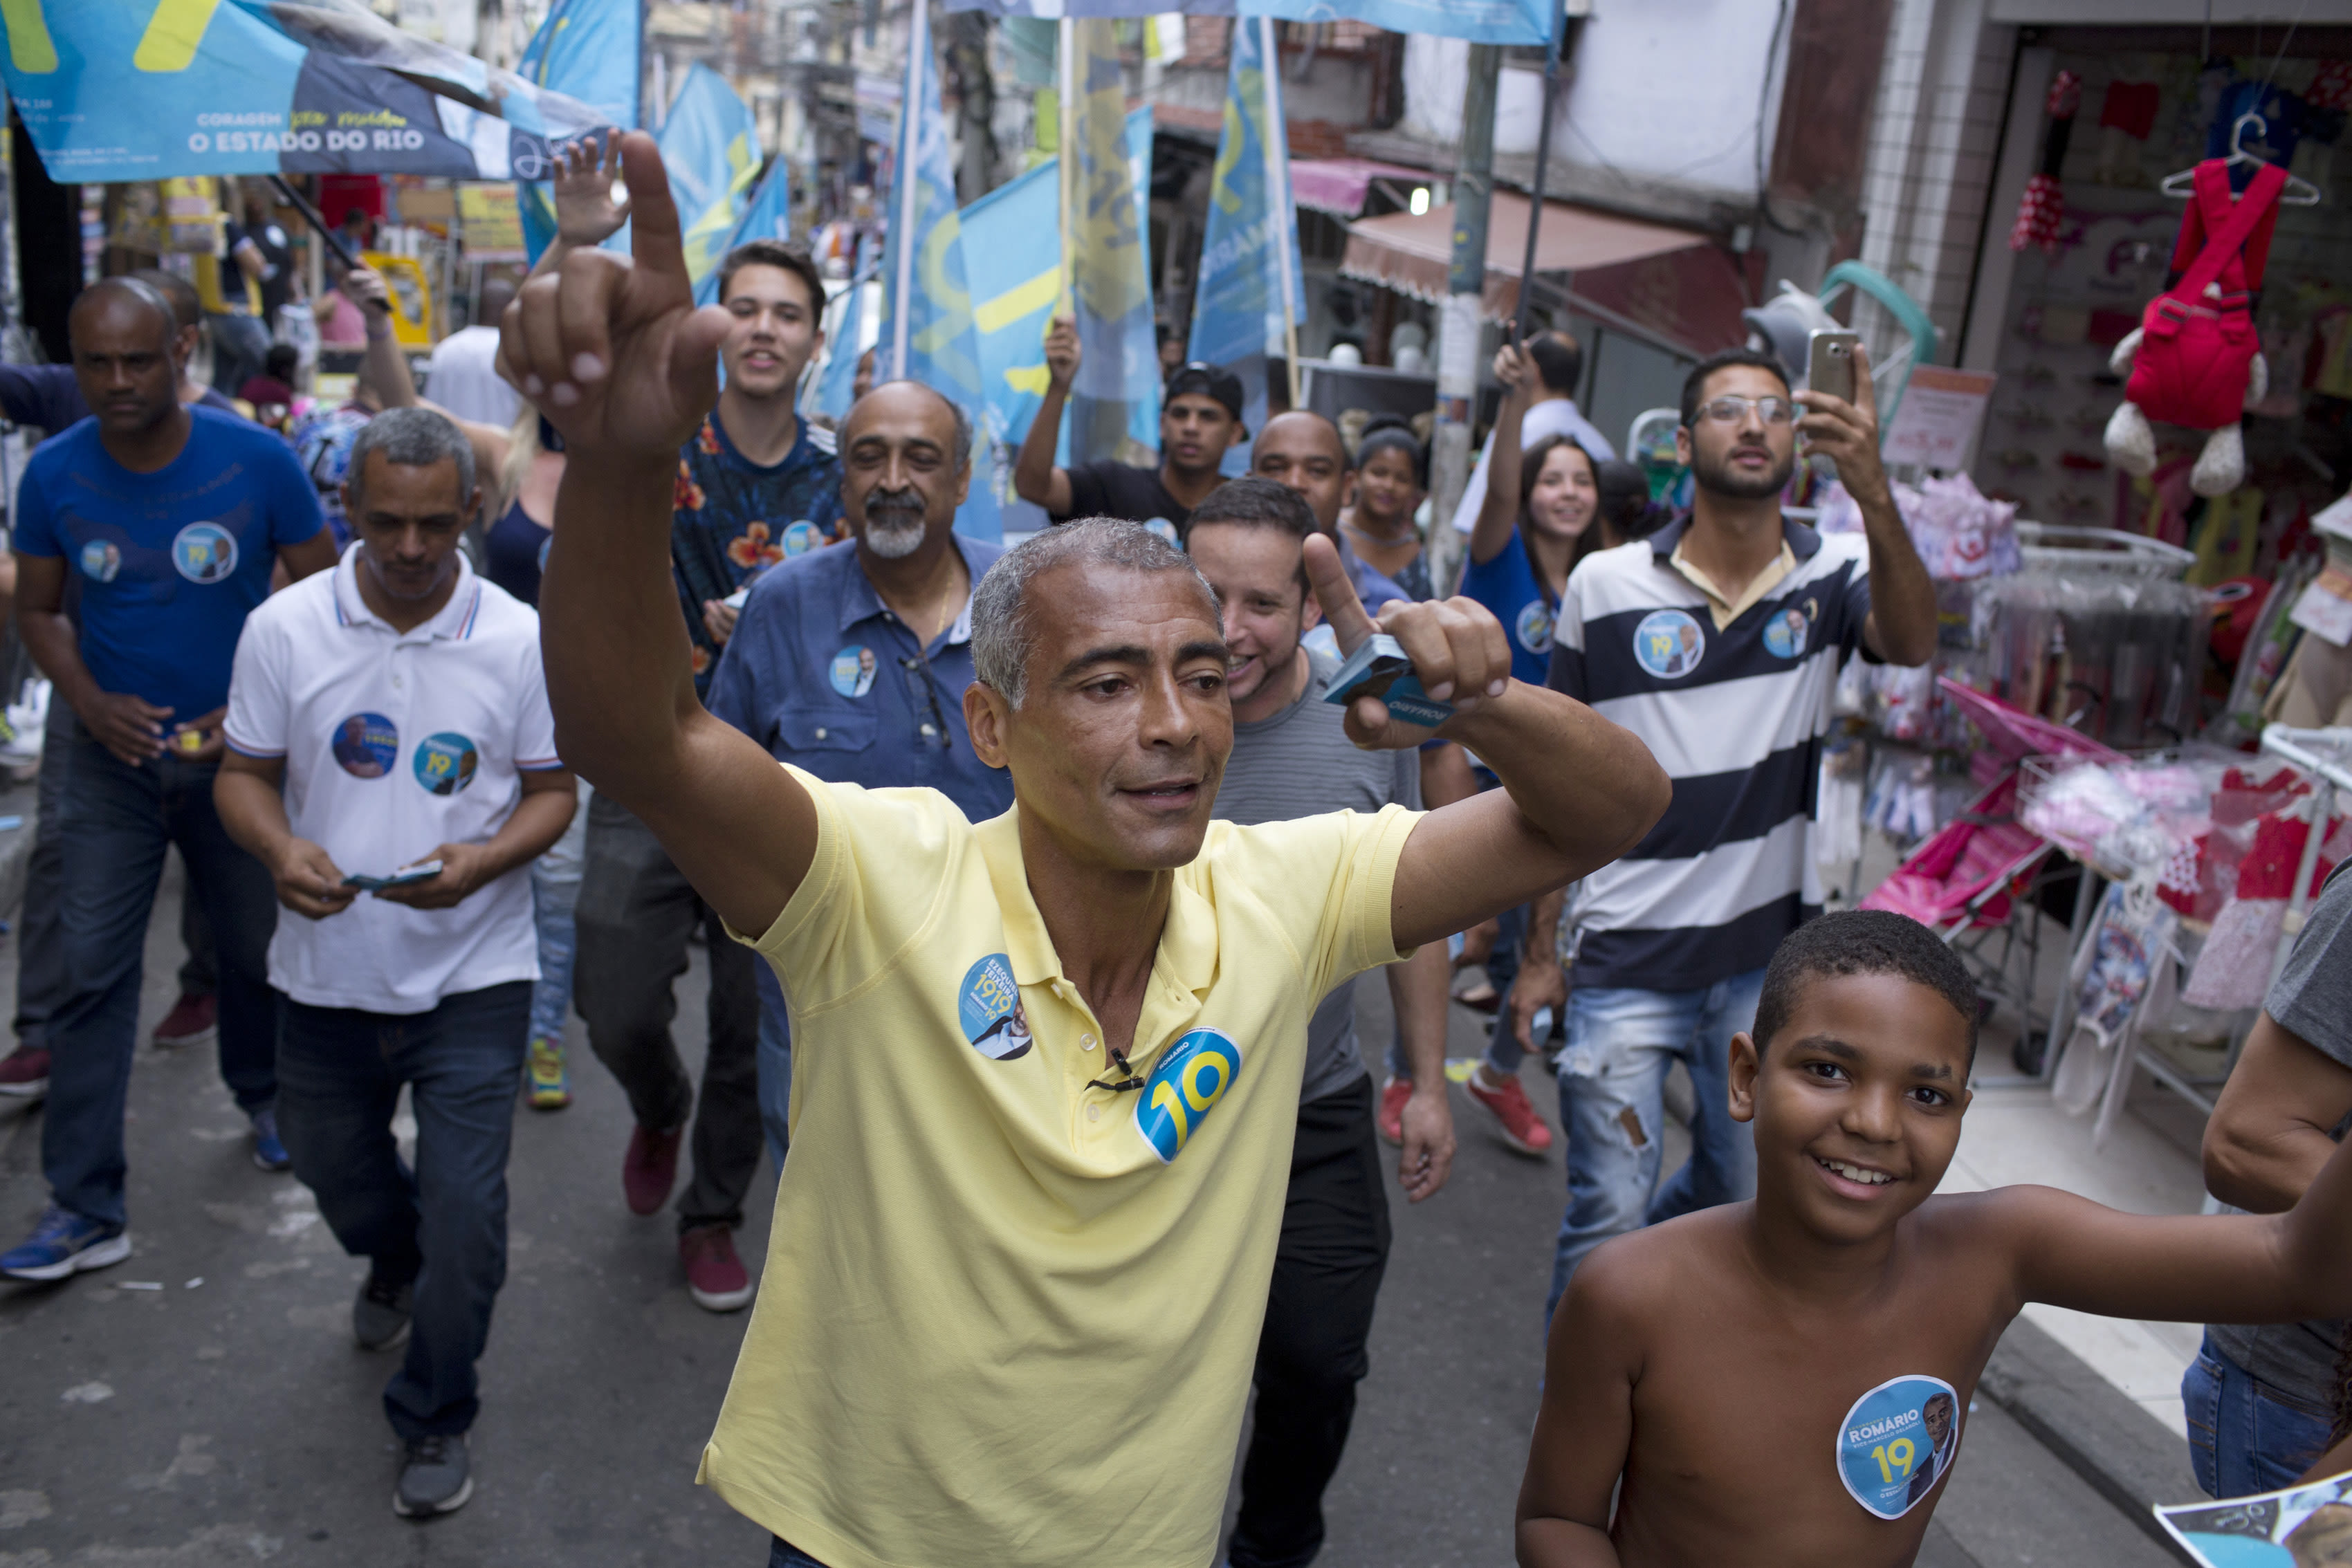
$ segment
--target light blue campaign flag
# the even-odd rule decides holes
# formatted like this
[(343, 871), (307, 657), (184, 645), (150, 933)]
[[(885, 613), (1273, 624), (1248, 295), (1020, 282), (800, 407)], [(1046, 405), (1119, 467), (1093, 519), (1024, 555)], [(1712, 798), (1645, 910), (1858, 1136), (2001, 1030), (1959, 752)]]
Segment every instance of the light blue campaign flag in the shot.
[(716, 254), (709, 269), (695, 287), (698, 306), (716, 303), (718, 287), (717, 262), (735, 247), (756, 239), (787, 240), (790, 236), (790, 183), (787, 162), (781, 154), (771, 161), (767, 173), (761, 178), (738, 224)]
[[(1245, 20), (1234, 28), (1223, 128), (1213, 172), (1187, 358), (1228, 368), (1241, 379), (1244, 392), (1244, 424), (1254, 435), (1266, 416), (1268, 359), (1286, 354), (1286, 328), (1306, 316), (1278, 77), (1264, 47), (1270, 24)], [(1247, 473), (1247, 447), (1229, 451), (1223, 467), (1228, 474)]]
[[(642, 0), (554, 0), (542, 23), (527, 46), (517, 66), (518, 73), (535, 85), (562, 92), (587, 104), (615, 129), (635, 129), (640, 122)], [(521, 186), (519, 197), (528, 250), (534, 261), (556, 235), (551, 188), (541, 183)]]
[[(949, 143), (924, 5), (911, 7), (909, 57), (893, 166), (898, 187), (891, 194), (884, 257), (882, 331), (877, 344), (877, 382), (908, 378), (929, 386), (958, 404), (977, 423), (981, 409), (982, 389)], [(969, 534), (992, 540), (1001, 537), (1002, 526), (993, 495), (976, 470), (968, 499), (959, 511), (956, 527)]]
[(1157, 448), (1160, 371), (1157, 353), (1145, 198), (1149, 180), (1150, 120), (1144, 110), (1141, 125), (1128, 113), (1116, 22), (1090, 18), (1073, 25), (1074, 145), (1067, 152), (1075, 166), (1072, 260), (1072, 282), (1082, 354), (1070, 404), (1068, 444), (1077, 460), (1132, 459), (1128, 444)]
[(698, 287), (718, 264), (746, 209), (747, 198), (761, 165), (754, 115), (722, 77), (699, 62), (693, 66), (668, 111), (656, 140), (677, 205), (689, 279)]
[(1202, 16), (1263, 16), (1305, 22), (1360, 21), (1394, 32), (1429, 34), (1496, 44), (1546, 44), (1550, 37), (1550, 22), (1560, 0), (946, 0), (949, 11), (982, 10), (997, 16), (1044, 18), (1134, 18), (1173, 12)]
[(0, 71), (48, 175), (61, 183), (107, 183), (184, 176), (324, 172), (407, 173), (478, 180), (535, 179), (547, 168), (548, 142), (592, 131), (604, 122), (588, 106), (386, 23), (360, 0), (310, 0), (301, 6), (260, 0), (0, 0), (5, 43)]

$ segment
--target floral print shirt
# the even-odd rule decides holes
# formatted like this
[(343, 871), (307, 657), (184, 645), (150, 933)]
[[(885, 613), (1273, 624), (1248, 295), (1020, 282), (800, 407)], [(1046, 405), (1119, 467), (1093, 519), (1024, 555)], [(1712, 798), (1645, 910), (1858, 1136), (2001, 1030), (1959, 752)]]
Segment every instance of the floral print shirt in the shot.
[(735, 450), (714, 410), (681, 453), (674, 501), (672, 559), (680, 604), (692, 641), (692, 667), (698, 695), (705, 695), (719, 651), (705, 628), (702, 607), (706, 601), (725, 599), (769, 567), (849, 536), (840, 506), (841, 465), (830, 434), (799, 420), (794, 445), (782, 462), (772, 467), (756, 466)]

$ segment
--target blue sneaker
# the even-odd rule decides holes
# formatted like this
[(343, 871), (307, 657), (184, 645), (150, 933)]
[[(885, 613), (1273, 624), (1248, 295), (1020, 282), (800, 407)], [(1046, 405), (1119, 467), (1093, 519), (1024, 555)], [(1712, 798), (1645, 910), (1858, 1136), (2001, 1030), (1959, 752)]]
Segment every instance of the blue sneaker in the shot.
[(126, 1227), (120, 1224), (108, 1225), (52, 1204), (47, 1207), (29, 1238), (0, 1257), (0, 1273), (17, 1279), (38, 1281), (59, 1281), (77, 1271), (99, 1269), (118, 1263), (130, 1257), (131, 1244)]
[(278, 1134), (274, 1106), (252, 1113), (251, 1121), (255, 1140), (252, 1155), (256, 1166), (266, 1172), (279, 1173), (290, 1170), (292, 1161)]

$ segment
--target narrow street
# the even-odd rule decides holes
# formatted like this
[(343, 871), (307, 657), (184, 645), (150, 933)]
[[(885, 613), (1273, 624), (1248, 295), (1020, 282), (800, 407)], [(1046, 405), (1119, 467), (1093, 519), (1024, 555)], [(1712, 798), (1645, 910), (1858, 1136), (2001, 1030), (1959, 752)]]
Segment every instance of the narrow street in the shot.
[[(394, 1519), (389, 1506), (397, 1450), (378, 1407), (387, 1363), (352, 1347), (348, 1312), (362, 1267), (341, 1254), (297, 1182), (257, 1171), (207, 1047), (170, 1053), (142, 1046), (131, 1099), (132, 1260), (61, 1286), (0, 1288), (0, 1568), (203, 1568), (251, 1563), (581, 1568), (764, 1562), (763, 1534), (692, 1483), (696, 1459), (724, 1390), (745, 1319), (702, 1312), (682, 1290), (668, 1221), (629, 1216), (618, 1191), (627, 1108), (574, 1022), (574, 1105), (553, 1116), (518, 1110), (512, 1172), (511, 1267), (484, 1371), (475, 1499), (457, 1515), (421, 1527)], [(1561, 1198), (1559, 1155), (1539, 1164), (1507, 1151), (1457, 1093), (1463, 1149), (1447, 1191), (1416, 1209), (1394, 1203), (1396, 1239), (1350, 1452), (1329, 1494), (1331, 1568), (1501, 1568), (1512, 1560), (1511, 1518), (1540, 1375), (1539, 1314)], [(2169, 1555), (1989, 1398), (1979, 1397), (1966, 1424), (1966, 1448), (1919, 1561), (1928, 1568), (2154, 1568)], [(21, 1228), (40, 1207), (38, 1113), (0, 1108), (0, 1223)], [(142, 1037), (171, 1002), (179, 879), (175, 861), (151, 929)], [(679, 998), (689, 1060), (699, 1054), (699, 959)], [(1360, 992), (1366, 1038), (1385, 1039), (1385, 988), (1373, 981)], [(746, 1225), (746, 1261), (758, 1268), (767, 1215), (763, 1201)], [(1455, 1055), (1476, 1049), (1472, 1014), (1455, 1009)], [(8, 946), (0, 1002), (13, 1002), (14, 944)], [(2175, 1500), (2194, 1495), (2183, 1451)], [(1552, 1095), (1528, 1073), (1539, 1107)]]

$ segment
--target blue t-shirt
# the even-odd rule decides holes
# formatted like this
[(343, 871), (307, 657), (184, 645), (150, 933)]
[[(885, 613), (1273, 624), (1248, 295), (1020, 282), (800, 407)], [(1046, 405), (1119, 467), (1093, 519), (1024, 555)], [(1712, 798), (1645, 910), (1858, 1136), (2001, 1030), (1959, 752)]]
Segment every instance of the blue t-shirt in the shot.
[(64, 558), (80, 587), (80, 655), (100, 688), (171, 708), (176, 721), (191, 720), (226, 704), (235, 649), (247, 614), (267, 598), (276, 550), (316, 537), (323, 524), (315, 491), (280, 437), (258, 424), (194, 407), (188, 439), (178, 457), (154, 474), (133, 474), (105, 453), (96, 421), (86, 421), (45, 442), (30, 458), (20, 486), (13, 548), (29, 557)]
[(1535, 572), (1519, 532), (1515, 528), (1506, 546), (1490, 561), (1466, 563), (1460, 592), (1488, 609), (1505, 627), (1512, 651), (1512, 674), (1517, 680), (1538, 686), (1545, 684), (1549, 673), (1558, 601)]

